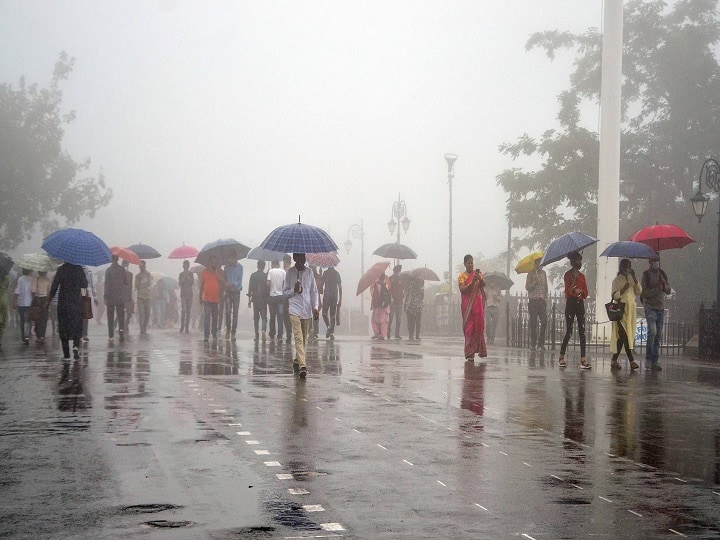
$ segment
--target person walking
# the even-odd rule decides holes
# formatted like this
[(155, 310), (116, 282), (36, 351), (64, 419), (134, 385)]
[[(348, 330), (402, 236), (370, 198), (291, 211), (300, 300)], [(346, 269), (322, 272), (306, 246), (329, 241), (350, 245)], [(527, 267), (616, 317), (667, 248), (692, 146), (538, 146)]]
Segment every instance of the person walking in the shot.
[(611, 369), (615, 370), (621, 367), (618, 361), (618, 357), (624, 347), (629, 360), (631, 370), (639, 369), (639, 364), (634, 360), (633, 353), (634, 343), (636, 335), (636, 307), (635, 296), (642, 293), (642, 286), (636, 279), (634, 271), (631, 267), (631, 260), (626, 258), (620, 261), (618, 274), (614, 279), (611, 287), (613, 300), (623, 302), (625, 306), (623, 318), (612, 323), (612, 329), (610, 347), (613, 354), (611, 361)]
[(560, 350), (559, 361), (559, 367), (566, 367), (565, 355), (569, 341), (573, 332), (574, 319), (577, 319), (580, 343), (581, 363), (581, 369), (590, 369), (591, 365), (587, 362), (586, 353), (585, 312), (584, 300), (589, 295), (585, 277), (581, 271), (582, 257), (580, 253), (575, 251), (567, 255), (572, 268), (564, 274), (564, 289), (566, 301), (565, 310), (565, 320), (566, 330)]
[(266, 342), (267, 320), (268, 288), (268, 282), (267, 275), (264, 270), (265, 266), (265, 262), (260, 259), (257, 263), (257, 270), (250, 277), (248, 289), (248, 307), (253, 309), (254, 334), (254, 341), (257, 342), (260, 338), (260, 320), (262, 320), (262, 342)]
[(181, 311), (180, 322), (180, 332), (189, 333), (189, 326), (191, 315), (193, 296), (193, 288), (195, 280), (194, 274), (189, 270), (190, 264), (188, 260), (183, 260), (183, 270), (178, 277), (178, 281), (180, 288)]
[(487, 352), (485, 340), (485, 316), (484, 312), (485, 296), (485, 280), (480, 270), (474, 268), (474, 261), (472, 255), (468, 254), (464, 257), (465, 272), (460, 273), (458, 280), (458, 285), (461, 295), (461, 306), (463, 322), (463, 328), (465, 339), (464, 355), (467, 361), (473, 362), (475, 354), (482, 358), (487, 356)]
[(666, 273), (660, 267), (660, 258), (650, 258), (649, 263), (649, 268), (643, 272), (641, 279), (642, 292), (640, 298), (643, 304), (647, 326), (646, 369), (655, 370), (661, 370), (659, 363), (659, 358), (661, 350), (660, 346), (662, 337), (665, 311), (665, 297), (672, 292)]
[(0, 275), (0, 350), (2, 350), (2, 345), (4, 330), (7, 324), (8, 318), (8, 292), (10, 285), (10, 278), (7, 272)]
[(307, 374), (307, 369), (305, 348), (311, 329), (313, 319), (317, 320), (319, 316), (319, 298), (316, 281), (313, 272), (305, 265), (306, 257), (304, 253), (293, 253), (293, 259), (296, 264), (287, 270), (283, 292), (284, 296), (288, 298), (289, 310), (296, 353), (293, 369), (301, 378), (305, 378)]
[(371, 297), (371, 311), (372, 309), (371, 321), (373, 332), (372, 339), (383, 340), (387, 339), (388, 335), (388, 317), (392, 300), (388, 281), (386, 274), (381, 274), (373, 286)]
[(23, 268), (22, 275), (18, 278), (13, 297), (13, 308), (17, 310), (20, 329), (21, 340), (25, 345), (29, 344), (29, 339), (31, 328), (28, 313), (29, 309), (32, 304), (32, 281), (31, 270)]
[(243, 273), (243, 269), (242, 265), (238, 264), (238, 256), (236, 250), (231, 248), (227, 253), (227, 263), (224, 268), (224, 283), (223, 281), (224, 294), (226, 329), (225, 340), (235, 339), (238, 321), (238, 314), (242, 287)]
[(496, 335), (496, 331), (500, 316), (500, 306), (503, 298), (501, 290), (487, 282), (486, 283), (486, 300), (485, 309), (486, 325), (487, 343), (492, 345), (494, 343)]
[(402, 265), (398, 265), (394, 266), (392, 275), (389, 278), (389, 288), (391, 297), (391, 301), (388, 324), (388, 338), (392, 331), (393, 321), (395, 322), (395, 326), (394, 339), (402, 339), (400, 335), (401, 316), (404, 305), (404, 286), (401, 280), (400, 275), (402, 269)]
[[(285, 304), (284, 318), (284, 322), (286, 334), (286, 343), (290, 345), (292, 338), (292, 328), (289, 310), (289, 299), (284, 296)], [(286, 253), (283, 257), (283, 267), (287, 276), (287, 272), (291, 267), (292, 258), (288, 255)]]
[(136, 299), (138, 315), (138, 321), (141, 335), (146, 335), (149, 321), (150, 323), (153, 278), (151, 274), (147, 271), (145, 259), (140, 261), (140, 270), (138, 274), (135, 278), (135, 283)]
[(412, 341), (416, 341), (420, 340), (420, 334), (424, 294), (424, 282), (422, 279), (411, 277), (407, 286), (405, 289), (404, 308), (406, 314), (408, 333), (408, 339)]
[(105, 271), (104, 286), (104, 301), (107, 311), (107, 317), (108, 339), (111, 344), (114, 340), (115, 320), (115, 316), (117, 316), (117, 320), (119, 339), (122, 343), (124, 341), (125, 321), (125, 301), (127, 282), (127, 272), (119, 264), (119, 259), (117, 255), (112, 255), (111, 264)]
[(208, 266), (202, 273), (200, 277), (199, 288), (199, 297), (204, 309), (204, 342), (209, 342), (209, 338), (212, 333), (213, 341), (217, 340), (219, 304), (225, 280), (218, 266), (217, 259), (215, 256), (210, 256), (208, 262)]
[(326, 327), (326, 338), (334, 339), (334, 332), (337, 320), (337, 313), (341, 306), (342, 302), (342, 282), (340, 274), (334, 267), (330, 267), (322, 275), (324, 295), (322, 305), (322, 317)]
[(269, 333), (271, 341), (277, 336), (278, 343), (282, 341), (283, 334), (286, 298), (283, 295), (283, 291), (286, 271), (280, 268), (279, 261), (272, 261), (270, 269), (267, 275), (269, 315), (270, 319), (269, 326)]
[(129, 262), (124, 260), (123, 260), (121, 264), (126, 273), (126, 277), (124, 297), (125, 312), (124, 323), (124, 334), (126, 338), (129, 334), (129, 323), (135, 311), (134, 307), (133, 296), (134, 275), (132, 273), (129, 269)]
[(544, 344), (547, 321), (547, 306), (548, 286), (546, 273), (540, 266), (541, 259), (536, 259), (534, 269), (529, 272), (526, 281), (525, 287), (528, 292), (528, 316), (530, 331), (531, 350), (545, 350)]
[(33, 298), (32, 302), (33, 310), (39, 310), (34, 321), (36, 340), (39, 343), (44, 342), (49, 314), (46, 310), (43, 309), (47, 301), (51, 283), (46, 271), (40, 271), (34, 281), (33, 279), (32, 290)]
[[(86, 294), (91, 297), (93, 305), (97, 308), (99, 304), (98, 297), (94, 284), (94, 279), (92, 271), (87, 267), (83, 267), (88, 285)], [(82, 341), (86, 343), (89, 341), (89, 319), (82, 319)], [(99, 312), (103, 310), (95, 310)]]
[(66, 262), (58, 268), (52, 283), (45, 309), (49, 309), (54, 297), (58, 294), (58, 331), (62, 347), (63, 355), (66, 360), (70, 358), (69, 342), (73, 341), (73, 355), (75, 359), (79, 359), (79, 347), (82, 336), (83, 328), (82, 304), (84, 295), (89, 295), (87, 277), (83, 267)]

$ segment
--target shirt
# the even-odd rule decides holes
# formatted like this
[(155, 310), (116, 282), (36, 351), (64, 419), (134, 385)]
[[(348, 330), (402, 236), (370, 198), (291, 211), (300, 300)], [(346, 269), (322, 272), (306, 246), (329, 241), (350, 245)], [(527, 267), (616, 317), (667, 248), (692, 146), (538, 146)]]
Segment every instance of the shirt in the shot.
[(666, 295), (672, 292), (668, 282), (667, 276), (663, 270), (659, 269), (649, 269), (644, 271), (641, 279), (642, 293), (640, 297), (644, 306), (652, 309), (663, 310)]
[(328, 268), (324, 273), (322, 277), (324, 288), (324, 298), (328, 299), (338, 299), (339, 295), (339, 291), (341, 284), (341, 278), (339, 273), (333, 268)]
[(546, 274), (544, 270), (538, 268), (529, 272), (526, 281), (526, 289), (528, 292), (529, 299), (539, 299), (546, 300), (548, 292), (548, 287)]
[(205, 269), (202, 273), (200, 279), (202, 290), (202, 300), (206, 302), (216, 303), (220, 303), (220, 279), (216, 272), (214, 272), (209, 269)]
[(399, 274), (394, 274), (389, 277), (389, 287), (392, 300), (392, 303), (398, 305), (402, 305), (404, 296), (404, 288), (400, 280)]
[(268, 274), (268, 281), (270, 284), (270, 290), (269, 294), (271, 297), (284, 295), (283, 294), (286, 271), (280, 268), (271, 268)]
[(104, 299), (106, 303), (115, 304), (121, 304), (125, 301), (127, 281), (127, 272), (116, 262), (109, 267), (108, 267), (105, 272)]
[(229, 292), (238, 292), (242, 290), (243, 268), (239, 263), (235, 265), (225, 265), (224, 270), (224, 276), (227, 283)]
[(566, 299), (574, 298), (580, 300), (584, 300), (588, 295), (588, 290), (585, 277), (583, 273), (579, 272), (576, 278), (573, 274), (573, 270), (571, 269), (564, 274), (564, 290)]
[(152, 275), (146, 270), (139, 272), (135, 278), (135, 287), (137, 294), (138, 299), (151, 299)]
[(181, 297), (186, 298), (191, 298), (192, 296), (194, 281), (194, 275), (190, 270), (185, 270), (179, 274), (178, 278), (178, 282), (180, 287), (180, 291)]
[(267, 274), (261, 270), (258, 270), (251, 275), (248, 290), (248, 295), (253, 302), (262, 303), (267, 303)]
[[(286, 271), (286, 274), (283, 295), (288, 298), (289, 304), (288, 314), (300, 317), (302, 319), (311, 319), (313, 316), (313, 309), (318, 309), (319, 301), (319, 296), (314, 274), (310, 268), (306, 267), (300, 273), (294, 265)], [(302, 292), (298, 293), (294, 292), (295, 283), (299, 278), (302, 288)]]
[(18, 279), (15, 290), (15, 294), (17, 295), (17, 306), (22, 307), (29, 307), (32, 303), (32, 284), (33, 278), (29, 275), (21, 275)]

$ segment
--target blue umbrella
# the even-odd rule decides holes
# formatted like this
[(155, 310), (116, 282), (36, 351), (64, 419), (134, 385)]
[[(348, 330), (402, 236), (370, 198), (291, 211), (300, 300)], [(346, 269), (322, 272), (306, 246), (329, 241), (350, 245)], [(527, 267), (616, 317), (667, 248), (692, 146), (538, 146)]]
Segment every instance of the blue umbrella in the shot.
[(250, 248), (239, 242), (231, 238), (219, 239), (217, 241), (206, 244), (200, 251), (194, 262), (208, 267), (209, 260), (212, 255), (217, 258), (218, 264), (222, 265), (228, 263), (228, 255), (230, 250), (234, 250), (238, 259), (244, 259), (248, 254)]
[(598, 239), (580, 232), (570, 232), (552, 241), (546, 250), (541, 263), (542, 266), (558, 261), (564, 258), (573, 251), (579, 251), (597, 242)]
[(270, 233), (260, 246), (271, 251), (299, 253), (314, 253), (337, 252), (339, 249), (328, 233), (318, 227), (313, 226), (300, 223), (294, 223), (289, 225), (280, 226)]
[(286, 253), (282, 252), (271, 251), (260, 247), (255, 247), (247, 254), (246, 258), (254, 260), (271, 261), (282, 261)]
[(646, 244), (640, 242), (630, 241), (619, 241), (611, 244), (601, 253), (601, 256), (610, 257), (635, 258), (642, 258), (646, 259), (655, 258), (659, 258), (658, 253)]
[(148, 245), (140, 243), (128, 247), (128, 249), (132, 251), (141, 259), (147, 259), (160, 258), (161, 254), (155, 249)]
[(77, 265), (98, 266), (111, 262), (111, 253), (107, 245), (98, 237), (92, 233), (83, 229), (67, 228), (55, 232), (49, 235), (44, 239), (41, 247), (52, 257)]

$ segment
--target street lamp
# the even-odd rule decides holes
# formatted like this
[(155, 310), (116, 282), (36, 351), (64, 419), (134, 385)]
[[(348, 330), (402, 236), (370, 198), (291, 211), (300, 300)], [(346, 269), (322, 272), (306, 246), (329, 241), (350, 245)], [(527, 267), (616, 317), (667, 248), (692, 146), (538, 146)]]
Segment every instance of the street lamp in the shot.
[[(360, 225), (354, 224), (349, 227), (347, 235), (347, 239), (344, 243), (345, 250), (349, 253), (353, 244), (350, 238), (361, 239), (361, 276), (364, 275), (364, 235), (365, 235), (362, 218), (360, 221)], [(364, 315), (364, 295), (361, 295), (361, 314)]]
[[(698, 180), (698, 191), (691, 199), (694, 214), (700, 223), (707, 208), (709, 197), (703, 193), (702, 188), (703, 178), (708, 188), (715, 192), (720, 192), (720, 164), (715, 159), (709, 158), (703, 163)], [(716, 276), (716, 298), (715, 309), (720, 310), (720, 218), (718, 224), (718, 246)], [(720, 209), (718, 214), (720, 217)]]
[(398, 200), (393, 203), (390, 220), (387, 224), (390, 234), (393, 235), (397, 228), (397, 237), (396, 242), (400, 243), (400, 228), (403, 232), (407, 233), (411, 221), (407, 216), (407, 206), (405, 201), (400, 199), (400, 193), (398, 196)]
[(454, 177), (454, 164), (458, 157), (456, 154), (450, 153), (443, 155), (448, 165), (449, 206), (449, 242), (448, 265), (448, 274), (449, 290), (448, 294), (452, 295), (453, 264), (452, 253), (452, 181)]

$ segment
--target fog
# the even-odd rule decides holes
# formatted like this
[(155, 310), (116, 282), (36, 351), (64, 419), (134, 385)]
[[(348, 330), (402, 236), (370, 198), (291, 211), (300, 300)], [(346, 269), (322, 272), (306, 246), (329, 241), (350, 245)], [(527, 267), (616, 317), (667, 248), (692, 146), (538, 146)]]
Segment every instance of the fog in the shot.
[[(165, 255), (183, 242), (198, 247), (221, 237), (232, 237), (254, 248), (274, 227), (300, 220), (327, 229), (341, 249), (339, 269), (353, 295), (360, 268), (360, 241), (354, 238), (350, 253), (343, 248), (351, 225), (363, 222), (365, 231), (365, 268), (380, 258), (371, 255), (376, 247), (395, 240), (387, 228), (394, 200), (405, 200), (410, 226), (400, 239), (420, 254), (416, 261), (405, 261), (405, 267), (427, 266), (442, 276), (448, 265), (448, 190), (445, 152), (458, 153), (453, 184), (453, 261), (460, 264), (465, 252), (492, 257), (506, 250), (505, 193), (495, 185), (495, 175), (514, 164), (497, 147), (525, 133), (536, 135), (556, 125), (557, 93), (567, 86), (573, 56), (562, 52), (552, 64), (540, 50), (525, 52), (525, 43), (532, 32), (556, 29), (578, 31), (600, 26), (602, 1), (518, 0), (434, 2), (352, 2), (126, 1), (104, 0), (76, 1), (6, 0), (0, 3), (0, 80), (16, 85), (20, 76), (46, 87), (61, 50), (77, 60), (72, 75), (63, 85), (65, 110), (76, 110), (77, 118), (66, 131), (65, 147), (76, 160), (92, 157), (92, 175), (101, 170), (114, 193), (111, 204), (77, 226), (91, 230), (111, 245), (149, 244)], [(149, 269), (176, 273), (181, 264), (164, 258), (148, 262)], [(16, 253), (40, 250), (40, 236), (17, 249)], [(255, 261), (243, 261), (247, 275), (255, 269)]]

